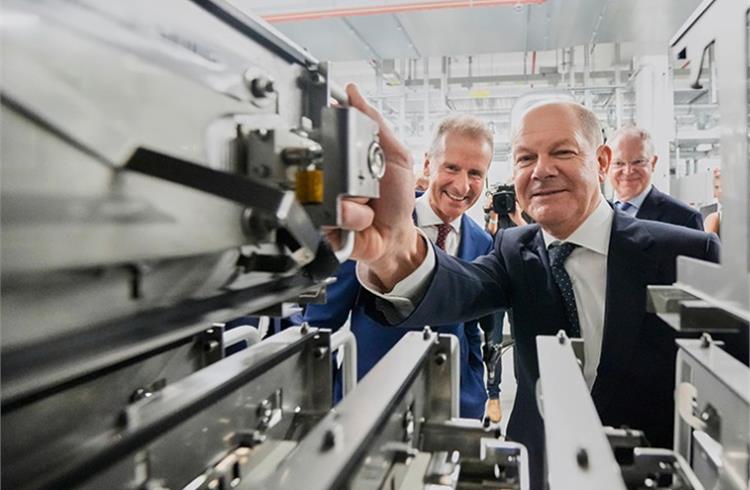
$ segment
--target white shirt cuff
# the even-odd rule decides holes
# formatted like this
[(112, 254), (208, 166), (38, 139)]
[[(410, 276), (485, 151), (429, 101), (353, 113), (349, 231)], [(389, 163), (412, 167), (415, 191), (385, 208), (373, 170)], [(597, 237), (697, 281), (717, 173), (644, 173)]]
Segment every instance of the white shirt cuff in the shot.
[(378, 290), (374, 285), (368, 283), (363, 279), (366, 275), (362, 269), (364, 267), (357, 263), (356, 270), (357, 279), (364, 288), (376, 296), (390, 303), (403, 318), (407, 317), (414, 311), (414, 303), (420, 299), (428, 285), (430, 276), (436, 264), (436, 257), (430, 241), (420, 228), (418, 231), (427, 244), (427, 252), (424, 260), (412, 273), (397, 283), (390, 292), (384, 293)]

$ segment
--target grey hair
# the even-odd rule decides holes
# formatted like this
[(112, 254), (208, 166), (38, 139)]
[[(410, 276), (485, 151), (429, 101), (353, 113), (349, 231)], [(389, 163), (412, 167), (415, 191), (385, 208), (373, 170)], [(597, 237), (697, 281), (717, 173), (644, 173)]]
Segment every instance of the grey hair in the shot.
[(655, 149), (652, 138), (649, 132), (633, 124), (629, 124), (619, 128), (613, 133), (609, 139), (610, 146), (612, 146), (616, 140), (618, 138), (626, 136), (636, 136), (641, 140), (649, 158), (655, 154)]
[(490, 149), (494, 149), (494, 136), (493, 132), (485, 122), (475, 116), (467, 114), (452, 114), (442, 119), (435, 128), (434, 134), (428, 152), (428, 156), (432, 158), (442, 154), (445, 150), (444, 145), (444, 136), (448, 133), (457, 134), (471, 138), (482, 139), (489, 143)]
[[(604, 139), (602, 129), (598, 118), (593, 111), (579, 103), (573, 101), (557, 100), (539, 102), (531, 106), (524, 111), (524, 115), (534, 109), (548, 105), (563, 105), (569, 107), (574, 111), (579, 124), (585, 138), (595, 149), (604, 144)], [(517, 138), (518, 126), (511, 129), (511, 137), (510, 141), (512, 142)], [(523, 120), (522, 116), (519, 120)]]

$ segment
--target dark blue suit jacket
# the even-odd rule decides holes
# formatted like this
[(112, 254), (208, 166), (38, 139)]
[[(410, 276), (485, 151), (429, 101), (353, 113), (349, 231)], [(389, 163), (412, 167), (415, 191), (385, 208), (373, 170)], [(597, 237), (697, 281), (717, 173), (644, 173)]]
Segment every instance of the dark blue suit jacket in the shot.
[[(363, 377), (405, 334), (404, 329), (395, 329), (376, 322), (366, 315), (362, 306), (358, 301), (361, 289), (355, 275), (355, 262), (349, 261), (342, 265), (336, 275), (337, 281), (327, 288), (327, 303), (323, 305), (309, 305), (305, 312), (305, 320), (313, 326), (335, 330), (344, 324), (351, 310), (351, 328), (357, 340), (358, 368), (358, 378)], [(483, 379), (484, 371), (481, 353), (481, 339), (476, 317), (464, 323), (443, 321), (440, 316), (433, 316), (429, 322), (412, 328), (421, 330), (425, 324), (430, 324), (435, 331), (456, 335), (460, 349), (461, 371), (460, 416), (466, 418), (479, 418), (483, 416), (487, 397)], [(461, 222), (461, 236), (457, 256), (465, 260), (471, 260), (492, 251), (492, 238), (470, 218), (464, 215)], [(439, 300), (445, 304), (454, 304), (453, 295), (443, 294)], [(444, 323), (444, 326), (437, 326), (436, 322)]]
[[(625, 425), (644, 430), (651, 443), (663, 447), (671, 447), (673, 426), (673, 393), (676, 351), (676, 332), (653, 315), (646, 312), (647, 284), (672, 284), (676, 278), (676, 256), (685, 255), (712, 261), (718, 261), (720, 245), (715, 235), (657, 222), (638, 220), (616, 210), (610, 240), (607, 268), (607, 287), (602, 352), (592, 396), (603, 424), (615, 426)], [(512, 307), (514, 312), (518, 389), (508, 428), (508, 437), (525, 444), (529, 450), (533, 488), (540, 488), (544, 437), (543, 426), (535, 401), (535, 384), (539, 375), (535, 339), (536, 335), (553, 335), (560, 329), (569, 328), (561, 296), (550, 273), (548, 256), (538, 224), (499, 231), (493, 253), (469, 263), (456, 260), (437, 250), (437, 266), (425, 295), (402, 325), (426, 325), (436, 318), (450, 322), (483, 315), (502, 307)], [(381, 319), (382, 304), (371, 295), (367, 301), (370, 314)]]
[(703, 231), (703, 218), (699, 211), (692, 208), (686, 204), (658, 190), (656, 187), (652, 186), (651, 190), (647, 195), (637, 213), (636, 218), (641, 219), (664, 222), (699, 230)]

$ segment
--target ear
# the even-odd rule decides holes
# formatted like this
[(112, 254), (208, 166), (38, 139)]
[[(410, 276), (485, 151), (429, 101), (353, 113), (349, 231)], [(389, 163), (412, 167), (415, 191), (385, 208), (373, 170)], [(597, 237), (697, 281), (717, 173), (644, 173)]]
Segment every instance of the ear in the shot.
[(612, 151), (610, 147), (606, 145), (601, 145), (597, 150), (596, 154), (597, 158), (598, 172), (600, 184), (605, 181), (608, 173), (611, 162), (612, 156)]
[(423, 166), (423, 171), (422, 173), (424, 177), (429, 177), (430, 175), (430, 161), (429, 156), (426, 152), (425, 155)]
[(658, 159), (658, 157), (657, 155), (653, 155), (651, 158), (650, 166), (652, 171), (654, 170)]

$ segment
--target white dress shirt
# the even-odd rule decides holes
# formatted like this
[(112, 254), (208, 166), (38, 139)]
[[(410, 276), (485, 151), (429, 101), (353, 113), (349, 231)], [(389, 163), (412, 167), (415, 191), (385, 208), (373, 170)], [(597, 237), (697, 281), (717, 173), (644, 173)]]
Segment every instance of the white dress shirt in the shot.
[[(416, 225), (421, 228), (427, 238), (435, 244), (438, 234), (438, 225), (444, 222), (435, 212), (429, 203), (429, 197), (426, 192), (415, 200)], [(461, 221), (462, 217), (460, 216), (450, 223), (451, 229), (446, 238), (444, 245), (446, 253), (452, 256), (456, 256), (458, 250), (460, 239)]]
[[(581, 246), (571, 253), (564, 266), (570, 277), (575, 296), (582, 336), (584, 341), (584, 376), (590, 389), (593, 385), (601, 354), (605, 308), (608, 250), (614, 212), (602, 197), (597, 208), (565, 241)], [(428, 285), (428, 281), (435, 264), (435, 251), (428, 245), (426, 257), (422, 264), (387, 293), (380, 292), (374, 286), (364, 281), (358, 264), (357, 276), (362, 286), (372, 293), (390, 302), (402, 317), (408, 316), (414, 309), (413, 299), (421, 296)], [(543, 237), (546, 247), (559, 240), (543, 230)]]
[[(584, 341), (584, 376), (590, 389), (593, 385), (601, 354), (605, 309), (608, 249), (614, 212), (603, 198), (596, 209), (565, 241), (578, 245), (565, 262), (564, 267), (570, 277), (574, 293), (582, 337)], [(545, 246), (549, 249), (551, 244), (559, 240), (542, 229)]]
[(653, 186), (649, 185), (645, 190), (638, 195), (626, 201), (621, 200), (619, 196), (615, 195), (614, 203), (619, 209), (622, 203), (629, 203), (631, 207), (622, 211), (632, 217), (635, 217), (643, 203), (646, 197), (651, 190)]

